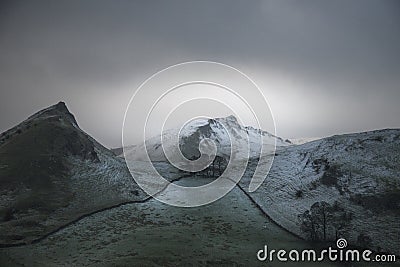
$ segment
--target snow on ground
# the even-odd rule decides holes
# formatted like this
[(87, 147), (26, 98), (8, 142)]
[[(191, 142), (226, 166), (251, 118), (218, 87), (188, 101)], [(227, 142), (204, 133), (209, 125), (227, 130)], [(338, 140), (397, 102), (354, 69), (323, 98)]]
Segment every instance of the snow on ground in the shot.
[(300, 145), (317, 140), (322, 139), (321, 137), (304, 137), (302, 138), (291, 138), (287, 139), (293, 144), (296, 145)]
[[(222, 199), (209, 205), (189, 209), (169, 206), (152, 199), (144, 203), (129, 204), (89, 216), (52, 235), (38, 243), (17, 248), (6, 248), (0, 249), (0, 266), (6, 266), (121, 266), (270, 266), (270, 262), (259, 262), (256, 257), (257, 251), (268, 245), (270, 249), (310, 249), (310, 244), (295, 237), (286, 231), (278, 227), (261, 213), (253, 203), (236, 187)], [(180, 181), (180, 185), (191, 186), (196, 186), (200, 179), (192, 177)], [(275, 259), (273, 266), (299, 266), (298, 262), (280, 262)], [(321, 266), (321, 262), (303, 262), (300, 266)], [(338, 263), (323, 262), (323, 266), (342, 266)]]
[[(280, 225), (298, 235), (307, 238), (308, 234), (301, 230), (298, 215), (302, 214), (316, 202), (324, 201), (332, 205), (336, 202), (352, 215), (349, 229), (340, 231), (341, 235), (346, 237), (352, 244), (356, 244), (359, 233), (367, 234), (372, 240), (371, 249), (398, 253), (400, 248), (400, 153), (400, 130), (382, 130), (364, 133), (341, 135), (323, 139), (296, 146), (291, 146), (278, 149), (270, 172), (261, 187), (255, 192), (250, 194), (263, 209), (275, 221)], [(248, 185), (250, 177), (243, 177), (242, 185)], [(328, 239), (335, 239), (334, 233), (328, 232)]]
[[(276, 143), (276, 146), (285, 146), (290, 145), (290, 143), (268, 132), (253, 128), (240, 125), (234, 116), (230, 116), (225, 118), (218, 118), (213, 120), (203, 119), (197, 119), (190, 122), (181, 129), (179, 128), (166, 130), (163, 134), (150, 138), (144, 143), (126, 147), (125, 152), (130, 160), (147, 160), (146, 154), (146, 148), (152, 161), (166, 161), (163, 149), (162, 142), (165, 150), (173, 150), (169, 146), (172, 142), (179, 135), (180, 145), (183, 145), (183, 148), (188, 150), (187, 154), (195, 155), (198, 151), (198, 146), (201, 140), (205, 138), (209, 138), (215, 141), (218, 149), (217, 155), (226, 156), (230, 156), (231, 146), (231, 140), (238, 142), (237, 155), (241, 155), (246, 158), (248, 153), (247, 144), (249, 141), (250, 157), (256, 157), (259, 153), (261, 146), (261, 138), (264, 148), (271, 149)], [(231, 139), (228, 131), (232, 134)], [(225, 125), (229, 130), (225, 129), (224, 126)], [(123, 158), (123, 154), (119, 156)]]

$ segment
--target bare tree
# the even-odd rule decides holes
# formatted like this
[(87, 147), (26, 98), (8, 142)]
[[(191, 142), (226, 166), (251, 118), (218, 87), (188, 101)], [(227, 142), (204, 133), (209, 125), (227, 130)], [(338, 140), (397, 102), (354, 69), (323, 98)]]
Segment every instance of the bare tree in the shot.
[[(350, 222), (352, 218), (352, 214), (348, 212), (336, 202), (332, 205), (324, 201), (320, 201), (322, 202), (317, 202), (312, 205), (311, 208), (298, 216), (300, 223), (301, 229), (303, 232), (308, 234), (311, 240), (329, 240), (330, 235), (336, 239), (345, 232), (347, 231), (350, 226)], [(329, 235), (330, 232), (334, 232), (333, 233)]]

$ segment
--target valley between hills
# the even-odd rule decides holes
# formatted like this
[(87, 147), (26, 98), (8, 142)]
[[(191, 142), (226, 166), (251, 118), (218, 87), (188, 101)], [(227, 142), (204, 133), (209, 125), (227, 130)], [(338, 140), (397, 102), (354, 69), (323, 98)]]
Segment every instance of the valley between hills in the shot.
[[(218, 147), (217, 157), (223, 162), (229, 161), (227, 133), (222, 130), (221, 123), (229, 125), (237, 134), (238, 138), (250, 137), (251, 154), (246, 171), (238, 185), (224, 197), (209, 205), (193, 208), (179, 208), (164, 204), (148, 196), (134, 181), (127, 167), (120, 149), (114, 154), (82, 130), (64, 103), (60, 102), (33, 115), (15, 127), (1, 134), (0, 143), (0, 266), (200, 266), (269, 266), (267, 262), (259, 262), (255, 254), (266, 245), (276, 249), (296, 249), (319, 248), (333, 244), (338, 237), (345, 237), (351, 246), (398, 255), (400, 250), (400, 129), (392, 129), (333, 136), (297, 145), (264, 131), (240, 125), (233, 116), (200, 121), (188, 126), (182, 140), (182, 151), (187, 158), (198, 157), (198, 145), (203, 137), (216, 140)], [(125, 148), (126, 152), (134, 156), (139, 166), (145, 145), (157, 169), (168, 180), (181, 185), (196, 186), (210, 183), (221, 170), (209, 169), (197, 174), (183, 172), (168, 164), (159, 148), (158, 137), (146, 143)], [(264, 144), (277, 144), (271, 171), (256, 192), (248, 192), (249, 184), (256, 165), (261, 163), (257, 154), (258, 137), (262, 138)], [(274, 262), (273, 266), (298, 266), (298, 263)], [(323, 262), (315, 266), (344, 266), (339, 263)], [(173, 193), (160, 186), (160, 194), (172, 194), (164, 197), (174, 197)], [(327, 220), (321, 223), (320, 216), (326, 216)], [(144, 168), (140, 174), (146, 176), (147, 172)], [(303, 266), (314, 266), (307, 261)], [(165, 134), (175, 134), (173, 129)]]

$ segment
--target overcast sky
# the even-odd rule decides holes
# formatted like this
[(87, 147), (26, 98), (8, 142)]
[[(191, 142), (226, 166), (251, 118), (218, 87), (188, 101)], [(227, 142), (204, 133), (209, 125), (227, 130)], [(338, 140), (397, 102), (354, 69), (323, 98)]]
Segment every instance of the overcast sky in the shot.
[(120, 146), (123, 116), (130, 97), (139, 85), (152, 74), (170, 65), (191, 60), (211, 60), (231, 65), (245, 72), (260, 86), (270, 103), (276, 122), (277, 134), (283, 137), (313, 137), (383, 128), (400, 128), (400, 1), (371, 0), (257, 1), (94, 1), (3, 1), (0, 6), (0, 132), (7, 130), (38, 110), (63, 99), (82, 128), (108, 147)]

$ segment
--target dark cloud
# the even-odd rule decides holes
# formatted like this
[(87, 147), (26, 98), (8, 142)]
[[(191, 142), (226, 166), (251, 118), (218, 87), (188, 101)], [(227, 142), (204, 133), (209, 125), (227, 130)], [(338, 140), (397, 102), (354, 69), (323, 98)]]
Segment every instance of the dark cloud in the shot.
[(129, 97), (141, 81), (162, 68), (179, 62), (197, 59), (220, 61), (238, 67), (250, 75), (261, 85), (269, 98), (277, 121), (278, 133), (286, 137), (328, 135), (334, 133), (400, 126), (400, 112), (397, 101), (400, 97), (400, 3), (395, 0), (322, 1), (316, 0), (298, 1), (96, 1), (1, 1), (0, 10), (0, 130), (5, 130), (40, 108), (64, 99), (77, 117), (82, 127), (108, 146), (119, 145), (123, 113)]

